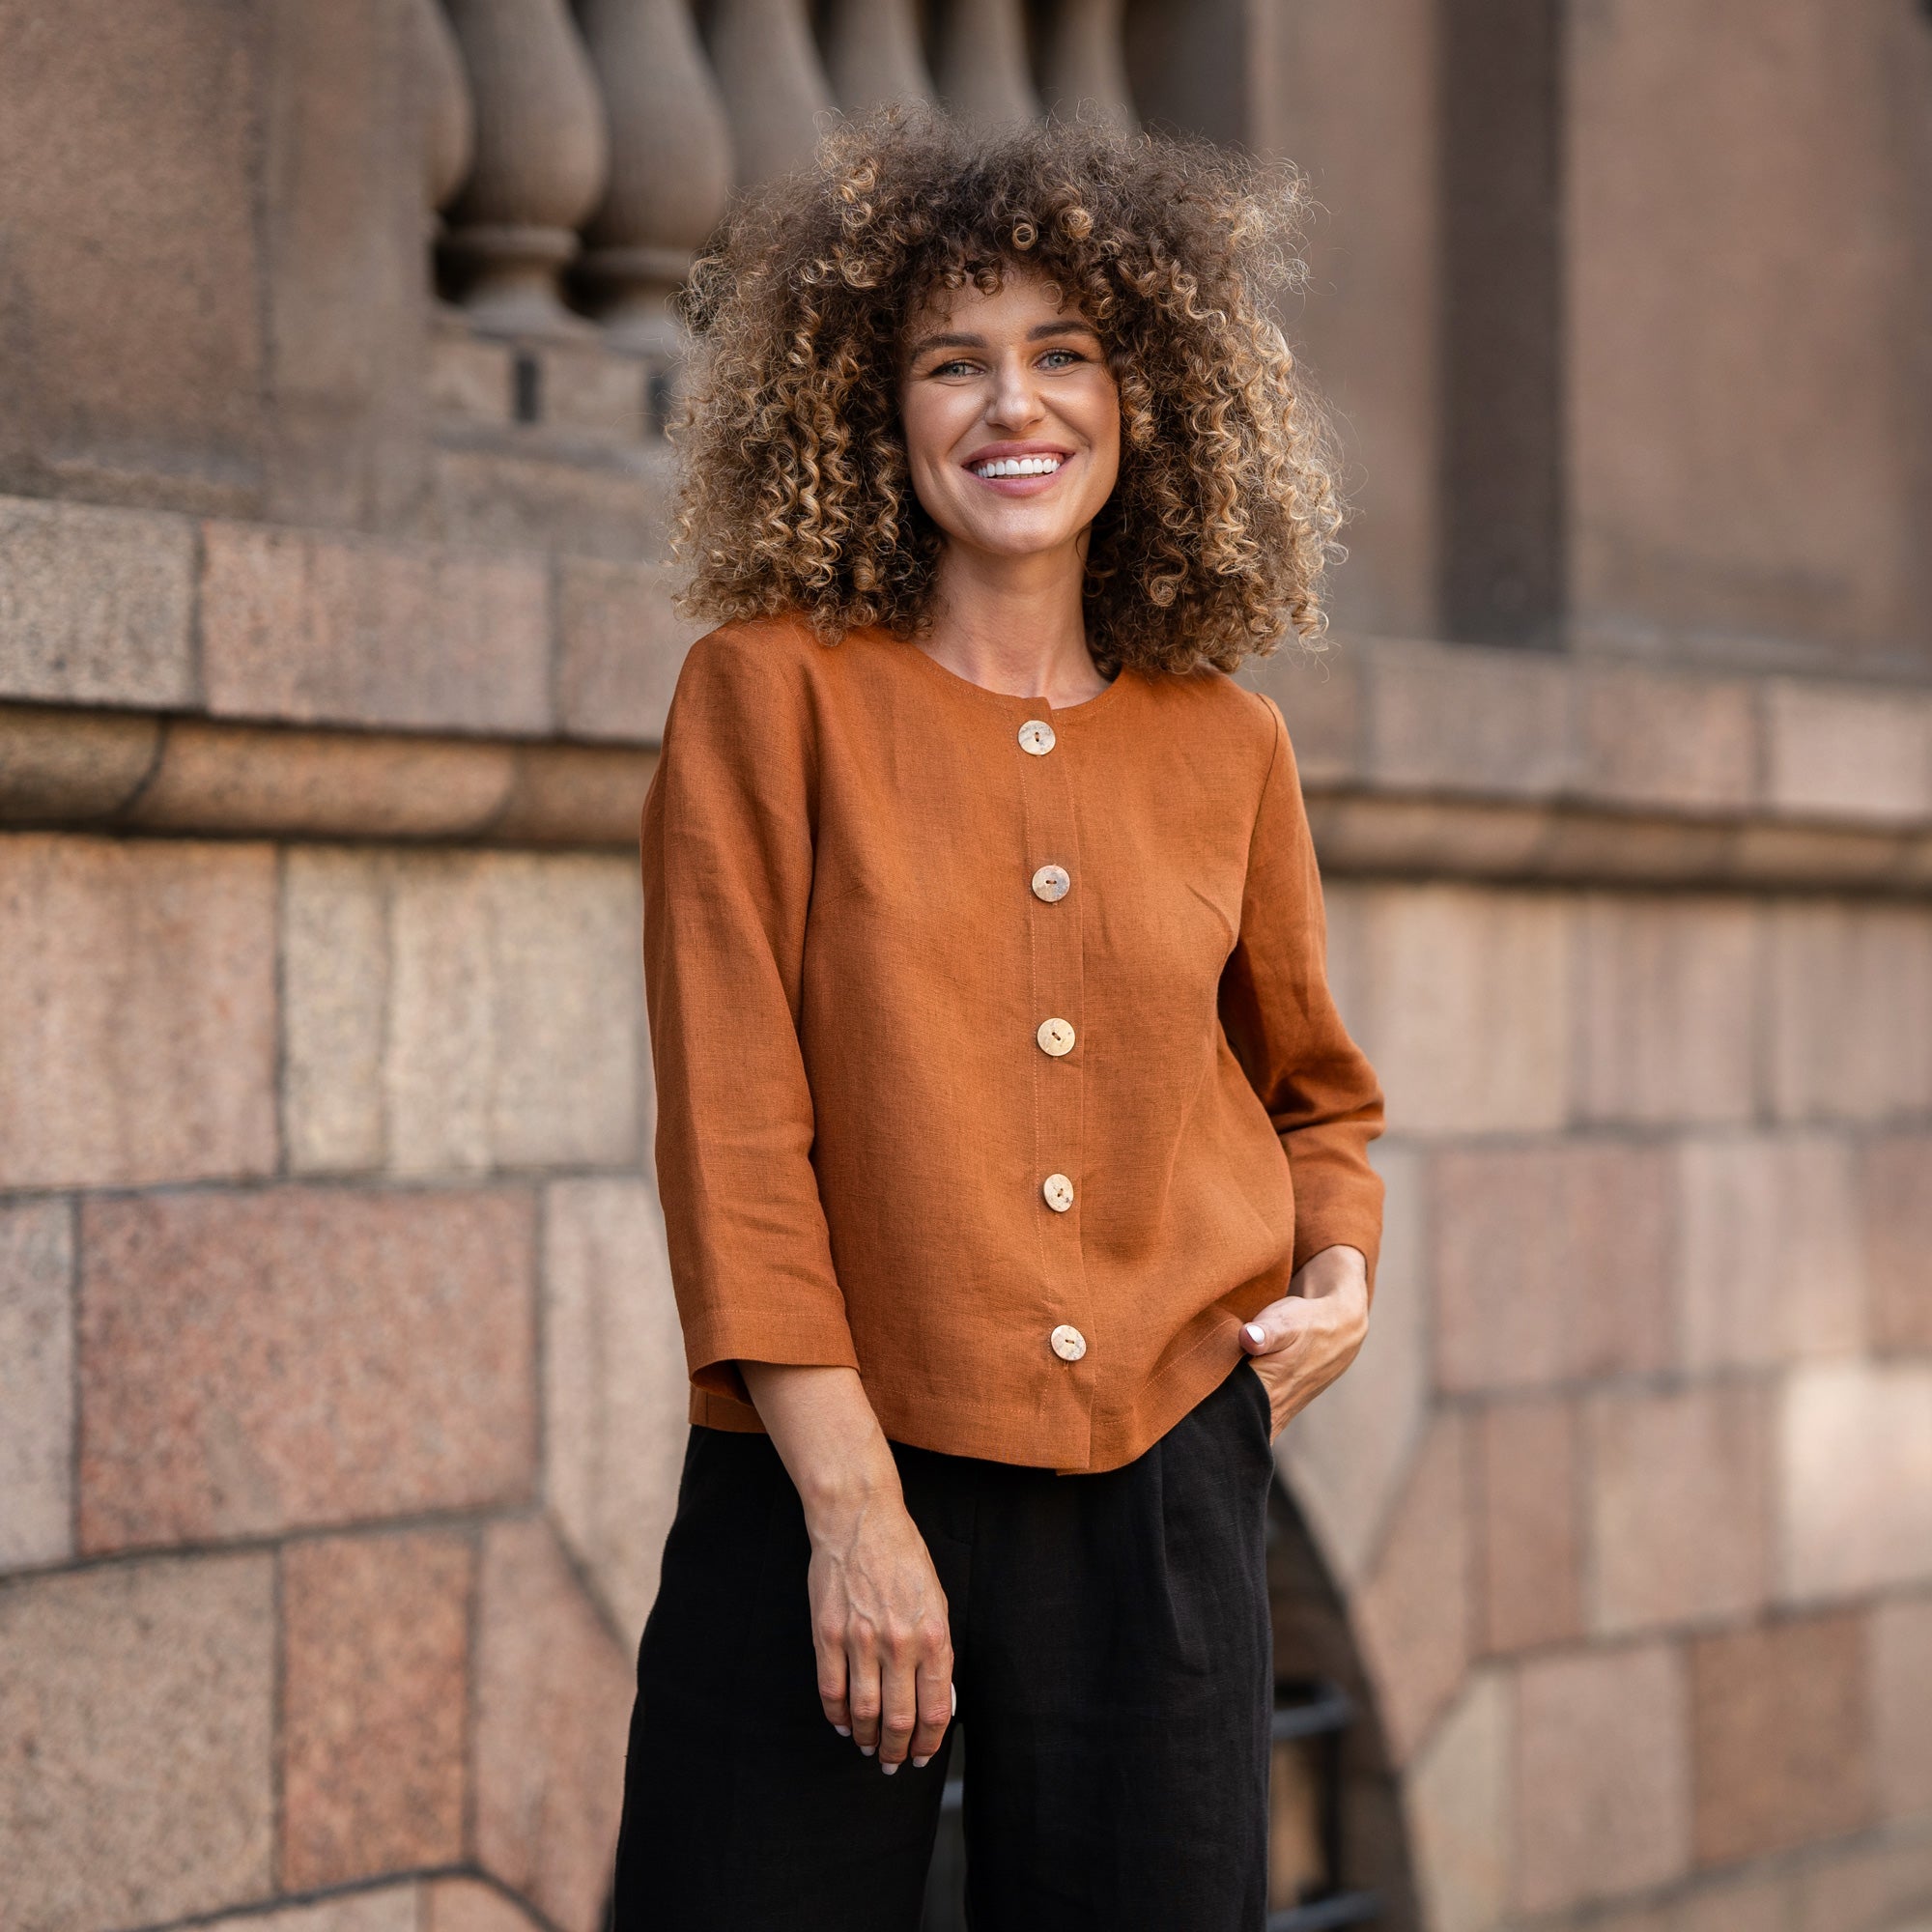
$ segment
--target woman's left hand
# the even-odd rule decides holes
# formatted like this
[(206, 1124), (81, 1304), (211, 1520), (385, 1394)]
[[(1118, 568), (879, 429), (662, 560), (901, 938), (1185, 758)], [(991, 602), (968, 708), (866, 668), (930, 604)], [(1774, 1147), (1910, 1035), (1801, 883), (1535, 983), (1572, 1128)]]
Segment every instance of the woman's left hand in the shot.
[(1366, 1257), (1353, 1247), (1339, 1244), (1318, 1252), (1293, 1276), (1290, 1294), (1268, 1305), (1240, 1330), (1240, 1341), (1268, 1391), (1272, 1412), (1272, 1433), (1277, 1435), (1289, 1420), (1347, 1369), (1359, 1350), (1369, 1322)]

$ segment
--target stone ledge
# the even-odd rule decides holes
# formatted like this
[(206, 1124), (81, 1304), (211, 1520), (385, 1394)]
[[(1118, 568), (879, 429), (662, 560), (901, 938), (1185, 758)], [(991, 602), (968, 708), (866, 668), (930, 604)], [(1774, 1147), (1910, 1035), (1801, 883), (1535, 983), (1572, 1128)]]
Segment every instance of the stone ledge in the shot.
[[(63, 707), (0, 704), (0, 827), (281, 838), (630, 849), (657, 753), (646, 746), (525, 741), (269, 725)], [(1307, 760), (1308, 810), (1325, 870), (1334, 875), (1922, 895), (1932, 891), (1932, 824), (1889, 826), (1756, 811), (1637, 810), (1601, 801), (1505, 799), (1401, 792), (1345, 779), (1318, 757)]]
[(657, 753), (639, 747), (514, 742), (245, 724), (45, 707), (0, 705), (0, 826), (307, 839), (610, 847), (631, 847)]

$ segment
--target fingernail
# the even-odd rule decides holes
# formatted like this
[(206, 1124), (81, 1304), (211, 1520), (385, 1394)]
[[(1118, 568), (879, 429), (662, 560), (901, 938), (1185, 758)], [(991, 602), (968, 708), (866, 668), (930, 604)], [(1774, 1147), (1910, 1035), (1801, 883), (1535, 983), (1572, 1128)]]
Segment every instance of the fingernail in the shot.
[(864, 1755), (870, 1757), (875, 1754), (876, 1747), (872, 1747), (861, 1745), (859, 1747)]
[(930, 1761), (929, 1755), (914, 1757), (912, 1761), (914, 1768), (923, 1769)]
[(1247, 1339), (1259, 1347), (1264, 1345), (1266, 1340), (1265, 1331), (1257, 1323), (1250, 1322), (1244, 1325), (1242, 1332)]
[(898, 1762), (885, 1762), (881, 1767), (884, 1774), (889, 1776), (895, 1775), (899, 1766)]
[(838, 1735), (843, 1738), (848, 1738), (852, 1735), (851, 1726), (835, 1724), (834, 1728)]

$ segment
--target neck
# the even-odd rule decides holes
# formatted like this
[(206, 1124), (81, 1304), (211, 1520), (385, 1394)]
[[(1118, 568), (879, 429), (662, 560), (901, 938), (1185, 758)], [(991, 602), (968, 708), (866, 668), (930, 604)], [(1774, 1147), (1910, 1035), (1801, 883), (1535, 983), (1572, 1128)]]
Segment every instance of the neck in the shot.
[(1082, 599), (1082, 546), (1019, 557), (993, 555), (951, 543), (942, 557), (934, 591), (932, 626), (921, 645), (947, 668), (991, 691), (1042, 699), (1061, 708), (1083, 702), (1107, 688), (1093, 662), (1087, 642)]

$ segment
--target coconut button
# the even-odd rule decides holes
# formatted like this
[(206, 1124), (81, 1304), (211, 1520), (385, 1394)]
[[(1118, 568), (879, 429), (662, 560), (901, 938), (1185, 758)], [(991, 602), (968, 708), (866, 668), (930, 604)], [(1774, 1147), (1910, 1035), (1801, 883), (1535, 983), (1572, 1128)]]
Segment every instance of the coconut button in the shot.
[(1053, 1057), (1062, 1057), (1071, 1050), (1075, 1042), (1075, 1033), (1070, 1023), (1061, 1017), (1050, 1017), (1042, 1022), (1037, 1031), (1037, 1041), (1044, 1052)]

